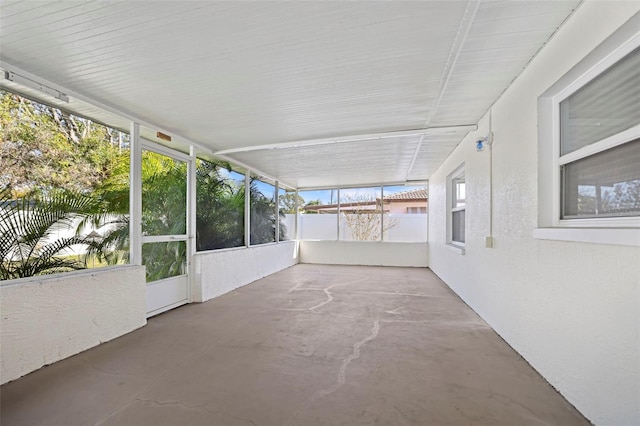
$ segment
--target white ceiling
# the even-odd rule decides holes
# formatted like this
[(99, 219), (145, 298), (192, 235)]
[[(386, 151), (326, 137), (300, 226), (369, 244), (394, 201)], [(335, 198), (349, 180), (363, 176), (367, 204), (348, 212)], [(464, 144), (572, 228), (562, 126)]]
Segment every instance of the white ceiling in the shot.
[[(4, 69), (33, 74), (74, 95), (67, 107), (89, 115), (99, 113), (80, 100), (86, 98), (203, 146), (279, 179), (286, 184), (303, 187), (363, 184), (427, 179), (469, 129), (425, 130), (433, 127), (474, 125), (579, 3), (579, 1), (305, 2), (134, 1), (1, 1), (0, 6), (0, 57)], [(110, 122), (109, 114), (102, 113), (101, 121)], [(397, 131), (415, 131), (394, 136)], [(358, 135), (370, 136), (358, 141)]]

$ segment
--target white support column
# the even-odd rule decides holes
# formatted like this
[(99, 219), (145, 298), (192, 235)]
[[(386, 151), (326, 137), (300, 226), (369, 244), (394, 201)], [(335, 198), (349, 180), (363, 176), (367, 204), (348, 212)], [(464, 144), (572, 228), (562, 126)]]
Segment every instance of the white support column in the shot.
[(339, 241), (340, 239), (340, 215), (341, 211), (340, 206), (340, 188), (337, 188), (337, 236), (336, 240)]
[(276, 233), (275, 238), (276, 243), (280, 242), (280, 230), (279, 209), (279, 181), (275, 180), (275, 216), (276, 220), (275, 233)]
[(244, 221), (245, 243), (245, 247), (250, 247), (250, 190), (251, 172), (248, 168), (245, 175), (245, 212)]
[(190, 160), (187, 166), (187, 203), (186, 207), (187, 211), (187, 227), (186, 231), (188, 236), (187, 245), (187, 266), (189, 273), (189, 284), (187, 288), (189, 289), (188, 297), (190, 302), (193, 302), (193, 287), (195, 283), (196, 274), (195, 267), (194, 256), (197, 250), (196, 243), (196, 207), (197, 191), (196, 162), (196, 149), (192, 144), (190, 147)]
[(130, 215), (129, 219), (130, 255), (130, 263), (134, 265), (142, 265), (142, 168), (142, 152), (139, 135), (140, 131), (138, 123), (132, 122), (130, 128), (130, 194), (129, 201), (130, 205), (129, 209)]
[(299, 216), (300, 214), (299, 209), (300, 207), (298, 203), (299, 193), (299, 192), (296, 188), (295, 193), (295, 222), (294, 220), (295, 231), (294, 235), (296, 240), (300, 240), (299, 225)]

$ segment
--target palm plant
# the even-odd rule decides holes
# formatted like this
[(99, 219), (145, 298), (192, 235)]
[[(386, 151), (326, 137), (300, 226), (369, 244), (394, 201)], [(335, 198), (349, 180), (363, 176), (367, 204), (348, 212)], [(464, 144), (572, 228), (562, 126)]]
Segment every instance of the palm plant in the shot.
[(86, 268), (86, 256), (83, 262), (77, 258), (67, 256), (74, 245), (84, 245), (91, 248), (95, 247), (96, 243), (77, 234), (69, 237), (57, 237), (58, 231), (74, 226), (78, 219), (86, 219), (97, 209), (100, 202), (94, 198), (76, 193), (59, 192), (40, 198), (11, 200), (6, 197), (1, 197), (0, 208), (0, 279), (5, 280), (82, 269)]

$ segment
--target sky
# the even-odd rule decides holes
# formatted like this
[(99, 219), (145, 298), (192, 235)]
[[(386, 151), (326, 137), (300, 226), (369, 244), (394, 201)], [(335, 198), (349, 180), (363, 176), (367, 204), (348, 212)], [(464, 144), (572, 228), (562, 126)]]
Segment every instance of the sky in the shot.
[[(374, 199), (380, 196), (380, 187), (367, 187), (365, 188), (344, 188), (339, 191), (343, 202), (347, 199)], [(314, 190), (300, 191), (299, 195), (307, 202), (318, 200), (323, 204), (333, 204), (337, 203), (337, 190), (326, 189), (324, 190)], [(412, 186), (404, 186), (385, 186), (384, 191), (385, 195), (397, 193), (425, 187), (424, 185)], [(274, 192), (274, 186), (257, 180), (256, 187), (266, 196), (272, 199)], [(233, 171), (229, 172), (223, 169), (222, 175), (237, 181), (244, 181), (244, 175), (238, 173)]]
[[(374, 199), (381, 196), (380, 187), (368, 187), (366, 188), (344, 188), (340, 190), (340, 196), (344, 202), (345, 199)], [(299, 195), (307, 202), (316, 200), (320, 200), (322, 204), (335, 204), (337, 201), (337, 190), (313, 190), (311, 191), (300, 191)], [(387, 195), (411, 190), (420, 188), (424, 188), (424, 186), (384, 186), (384, 194)]]

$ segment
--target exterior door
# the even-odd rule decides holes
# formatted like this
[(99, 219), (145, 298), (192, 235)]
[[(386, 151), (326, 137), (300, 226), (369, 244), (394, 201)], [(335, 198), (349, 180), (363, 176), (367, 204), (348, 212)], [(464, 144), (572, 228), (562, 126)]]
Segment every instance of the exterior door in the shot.
[(188, 258), (190, 258), (187, 228), (188, 209), (187, 194), (188, 169), (191, 161), (189, 157), (184, 154), (142, 143), (142, 239), (142, 263), (146, 268), (147, 292), (147, 316), (149, 317), (189, 302)]

